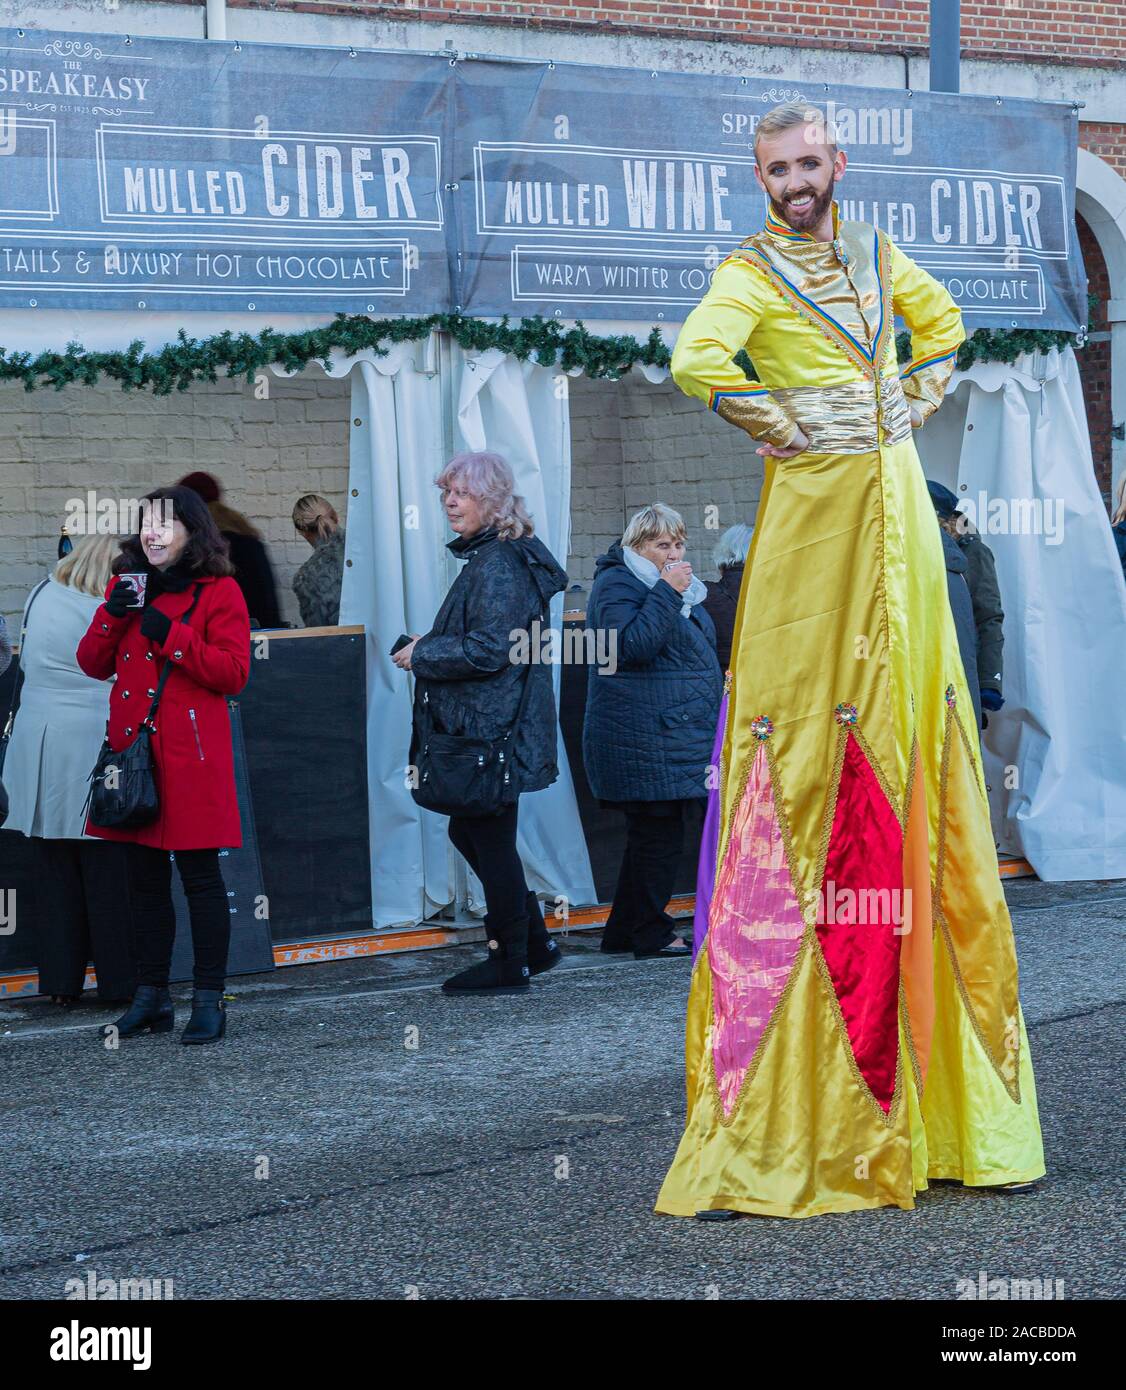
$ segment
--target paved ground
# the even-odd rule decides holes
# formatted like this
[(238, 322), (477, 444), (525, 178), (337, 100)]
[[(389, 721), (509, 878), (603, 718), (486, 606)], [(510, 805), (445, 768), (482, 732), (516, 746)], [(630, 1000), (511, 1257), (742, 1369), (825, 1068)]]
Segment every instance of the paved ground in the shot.
[(518, 1298), (953, 1297), (956, 1279), (979, 1275), (1064, 1279), (1067, 1298), (1107, 1298), (1124, 1293), (1121, 1222), (1126, 1196), (1120, 1125), (1124, 1061), (1126, 884), (1048, 885), (1018, 881), (1010, 889), (1051, 1179), (1032, 1195), (1016, 1198), (941, 1186), (922, 1196), (914, 1213), (887, 1210), (793, 1222), (755, 1218), (713, 1226), (653, 1215), (652, 1202), (681, 1130), (685, 963), (600, 957), (594, 937), (574, 938), (565, 963), (520, 1000), (447, 1001), (434, 984), (479, 947), (294, 969), (235, 982), (228, 1040), (216, 1048), (184, 1049), (173, 1035), (102, 1048), (95, 1028), (110, 1016), (93, 1008), (61, 1016), (42, 1003), (0, 1005), (0, 1109), (6, 1158), (0, 1205), (0, 1297), (62, 1297), (66, 1280), (94, 1268), (100, 1278), (173, 1278), (175, 1299), (513, 1296)]

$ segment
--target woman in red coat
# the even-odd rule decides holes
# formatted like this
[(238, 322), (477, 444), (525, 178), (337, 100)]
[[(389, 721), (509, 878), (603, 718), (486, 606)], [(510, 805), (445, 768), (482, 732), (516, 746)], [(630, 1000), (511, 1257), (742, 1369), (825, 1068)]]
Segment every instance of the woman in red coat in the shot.
[[(152, 747), (160, 810), (155, 822), (133, 829), (106, 829), (87, 823), (87, 834), (129, 843), (129, 877), (138, 985), (131, 1007), (115, 1025), (120, 1037), (171, 1030), (174, 1020), (168, 981), (175, 926), (169, 851), (173, 851), (189, 909), (194, 955), (192, 1014), (181, 1040), (185, 1043), (216, 1042), (226, 1030), (222, 1000), (230, 932), (227, 898), (217, 851), (242, 844), (227, 697), (241, 692), (249, 672), (249, 618), (244, 598), (232, 574), (226, 546), (201, 498), (185, 487), (156, 488), (144, 499), (139, 533), (123, 542), (106, 597), (76, 651), (78, 665), (93, 679), (115, 678), (110, 698), (108, 740), (117, 752), (131, 744), (148, 712), (162, 669), (172, 663), (155, 720)], [(143, 608), (134, 607), (136, 591), (119, 577), (128, 572), (146, 575)]]

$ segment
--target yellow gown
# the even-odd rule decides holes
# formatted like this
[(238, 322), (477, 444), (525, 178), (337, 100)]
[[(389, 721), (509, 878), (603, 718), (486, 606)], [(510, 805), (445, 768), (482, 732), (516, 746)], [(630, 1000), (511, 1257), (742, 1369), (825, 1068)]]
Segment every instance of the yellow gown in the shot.
[[(1037, 1178), (1045, 1172), (1031, 1059), (1019, 1002), (1012, 928), (999, 879), (973, 712), (950, 611), (941, 537), (911, 434), (911, 405), (924, 420), (939, 406), (964, 334), (959, 310), (943, 287), (867, 223), (841, 222), (834, 203), (832, 243), (795, 232), (775, 215), (717, 269), (710, 290), (684, 324), (671, 361), (676, 383), (758, 440), (788, 445), (801, 423), (810, 449), (788, 460), (769, 460), (736, 620), (721, 765), (719, 841), (707, 936), (693, 971), (687, 1018), (687, 1123), (655, 1209), (678, 1216), (719, 1209), (791, 1217), (890, 1205), (910, 1209), (929, 1177), (987, 1186)], [(912, 334), (912, 362), (897, 367), (892, 320), (899, 314)], [(731, 357), (745, 346), (757, 374), (751, 382)]]

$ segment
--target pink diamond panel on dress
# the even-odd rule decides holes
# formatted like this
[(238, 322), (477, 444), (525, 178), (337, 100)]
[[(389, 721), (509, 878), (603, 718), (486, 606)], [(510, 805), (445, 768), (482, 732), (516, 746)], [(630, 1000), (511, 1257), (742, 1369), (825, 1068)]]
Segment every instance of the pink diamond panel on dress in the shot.
[(726, 1115), (732, 1112), (744, 1077), (791, 970), (804, 932), (802, 914), (794, 893), (777, 816), (765, 747), (760, 743), (738, 808), (712, 899), (707, 940), (708, 962), (712, 978), (713, 1016), (712, 1048), (717, 1086)]

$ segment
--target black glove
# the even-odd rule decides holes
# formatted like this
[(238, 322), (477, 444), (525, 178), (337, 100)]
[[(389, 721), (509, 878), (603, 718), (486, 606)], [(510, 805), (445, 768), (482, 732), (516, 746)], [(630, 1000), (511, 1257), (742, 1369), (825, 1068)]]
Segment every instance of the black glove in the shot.
[(999, 691), (989, 688), (980, 688), (980, 702), (983, 709), (992, 712), (998, 712), (1004, 705), (1004, 700)]
[(142, 634), (158, 644), (163, 644), (167, 639), (171, 629), (171, 620), (162, 612), (150, 605), (145, 610), (140, 623), (140, 630)]
[(127, 615), (137, 595), (131, 585), (119, 580), (104, 603), (112, 618), (119, 619)]

